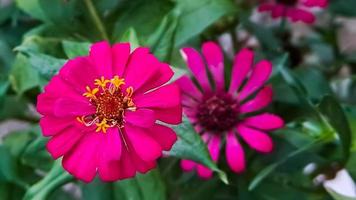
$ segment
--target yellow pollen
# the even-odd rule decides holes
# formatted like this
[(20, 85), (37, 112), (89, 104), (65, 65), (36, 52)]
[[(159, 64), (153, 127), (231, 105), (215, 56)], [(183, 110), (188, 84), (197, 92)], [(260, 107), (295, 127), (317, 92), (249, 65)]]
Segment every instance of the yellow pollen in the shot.
[(107, 83), (111, 82), (103, 77), (105, 76), (101, 76), (101, 77), (102, 78), (93, 80), (95, 81), (94, 85), (96, 85), (102, 88), (105, 88)]
[(96, 94), (99, 90), (98, 88), (94, 88), (92, 91), (91, 88), (88, 86), (86, 86), (87, 93), (86, 91), (83, 95), (84, 96), (90, 99), (94, 99), (96, 98)]
[(111, 126), (107, 124), (107, 120), (104, 118), (100, 123), (96, 123), (97, 129), (96, 127), (96, 132), (100, 132), (102, 130), (105, 134), (106, 132), (108, 127), (109, 128)]
[(125, 119), (124, 118), (125, 110), (136, 111), (136, 107), (132, 99), (133, 93), (133, 87), (128, 87), (125, 91), (122, 87), (125, 83), (125, 79), (118, 77), (120, 76), (115, 76), (111, 79), (106, 79), (103, 75), (99, 78), (94, 80), (94, 85), (97, 86), (93, 89), (86, 85), (86, 91), (83, 96), (87, 97), (92, 105), (96, 107), (96, 113), (90, 115), (84, 116), (79, 116), (75, 119), (82, 124), (88, 127), (94, 125), (96, 126), (96, 132), (101, 132), (106, 133), (108, 128), (114, 127), (119, 128), (124, 128)]
[(112, 78), (110, 82), (117, 88), (121, 87), (120, 86), (125, 84), (124, 80), (122, 77), (120, 80), (119, 76), (114, 76), (113, 80)]

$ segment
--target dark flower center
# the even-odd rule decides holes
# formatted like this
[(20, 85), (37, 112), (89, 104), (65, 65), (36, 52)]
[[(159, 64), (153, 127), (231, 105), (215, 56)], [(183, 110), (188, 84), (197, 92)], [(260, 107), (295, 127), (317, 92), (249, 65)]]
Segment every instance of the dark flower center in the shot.
[(198, 123), (206, 130), (218, 133), (229, 130), (237, 124), (238, 120), (239, 106), (237, 101), (229, 94), (215, 94), (204, 99), (198, 107), (197, 114)]
[(297, 4), (298, 2), (298, 0), (276, 0), (278, 4), (279, 3), (284, 4), (288, 6), (293, 6)]

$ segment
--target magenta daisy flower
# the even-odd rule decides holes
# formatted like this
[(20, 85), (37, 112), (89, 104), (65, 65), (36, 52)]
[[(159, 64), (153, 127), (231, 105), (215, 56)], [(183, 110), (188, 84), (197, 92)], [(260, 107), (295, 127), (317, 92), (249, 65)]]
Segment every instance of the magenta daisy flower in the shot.
[(298, 21), (302, 21), (309, 24), (314, 22), (315, 18), (314, 14), (309, 9), (317, 7), (321, 8), (325, 8), (328, 4), (328, 0), (263, 0), (263, 3), (259, 6), (258, 10), (261, 12), (270, 12), (272, 17), (275, 18), (286, 17), (293, 21), (294, 22)]
[[(245, 160), (243, 147), (241, 146), (240, 139), (253, 149), (259, 152), (266, 153), (272, 152), (273, 144), (271, 139), (266, 132), (280, 128), (284, 126), (283, 120), (279, 117), (273, 114), (261, 111), (272, 102), (272, 88), (269, 86), (263, 86), (270, 76), (272, 69), (272, 65), (269, 61), (265, 60), (258, 62), (253, 68), (253, 52), (247, 49), (244, 49), (236, 55), (233, 66), (230, 84), (226, 83), (224, 77), (224, 67), (223, 54), (219, 46), (213, 42), (207, 42), (203, 44), (202, 51), (204, 57), (207, 63), (207, 69), (203, 59), (197, 51), (191, 48), (182, 48), (182, 54), (188, 66), (194, 77), (194, 81), (187, 76), (180, 77), (177, 82), (182, 92), (182, 97), (183, 111), (207, 145), (212, 158), (217, 163), (223, 142), (226, 141), (225, 153), (227, 162), (232, 171), (238, 173), (244, 171), (245, 167)], [(189, 160), (182, 160), (181, 165), (184, 170), (189, 171), (196, 168), (199, 176), (204, 178), (208, 178), (212, 176), (212, 171), (204, 166)], [(213, 81), (209, 80), (210, 74)]]
[(131, 53), (129, 43), (119, 43), (111, 46), (106, 42), (100, 42), (92, 45), (88, 56), (78, 57), (68, 61), (62, 68), (58, 75), (54, 76), (45, 88), (44, 92), (38, 96), (37, 109), (43, 116), (39, 122), (44, 136), (51, 137), (47, 145), (47, 149), (54, 159), (64, 156), (62, 162), (64, 168), (75, 177), (86, 182), (91, 182), (97, 173), (103, 181), (113, 181), (133, 177), (137, 172), (144, 173), (156, 166), (156, 161), (161, 155), (163, 150), (168, 151), (176, 141), (176, 134), (172, 129), (156, 121), (172, 124), (179, 124), (181, 120), (181, 103), (179, 87), (175, 84), (166, 84), (174, 74), (168, 64), (162, 63), (151, 54), (148, 48), (138, 47)]

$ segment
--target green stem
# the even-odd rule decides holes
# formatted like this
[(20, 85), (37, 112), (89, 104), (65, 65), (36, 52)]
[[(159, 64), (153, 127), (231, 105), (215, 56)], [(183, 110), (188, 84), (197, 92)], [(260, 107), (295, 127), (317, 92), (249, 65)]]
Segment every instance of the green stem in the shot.
[(91, 0), (84, 0), (85, 3), (87, 7), (93, 21), (101, 35), (103, 39), (108, 40), (109, 40), (109, 38), (106, 31), (104, 26), (93, 4)]

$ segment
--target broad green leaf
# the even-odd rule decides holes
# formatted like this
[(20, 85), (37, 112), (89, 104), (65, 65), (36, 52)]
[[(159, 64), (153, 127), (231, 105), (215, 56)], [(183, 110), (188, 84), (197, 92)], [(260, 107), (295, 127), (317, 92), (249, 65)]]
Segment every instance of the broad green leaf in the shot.
[(25, 12), (31, 16), (35, 18), (43, 21), (47, 21), (48, 20), (45, 15), (43, 10), (42, 9), (40, 5), (40, 1), (42, 0), (16, 0), (17, 6)]
[(204, 165), (216, 172), (217, 172), (220, 178), (224, 183), (228, 183), (228, 181), (225, 172), (221, 171), (213, 161), (211, 158), (206, 145), (198, 134), (197, 134), (192, 126), (185, 117), (182, 124), (174, 127), (175, 130), (178, 136), (178, 140), (169, 152), (169, 155), (177, 157), (183, 159), (187, 159), (195, 161)]
[(28, 58), (22, 54), (18, 54), (16, 58), (11, 71), (9, 77), (12, 87), (17, 93), (21, 95), (22, 94), (28, 90), (39, 86), (40, 84), (40, 80), (38, 72), (32, 68), (30, 62)]
[(138, 174), (134, 177), (129, 179), (123, 180), (118, 181), (113, 183), (107, 183), (103, 182), (98, 178), (92, 182), (88, 184), (82, 185), (83, 199), (88, 200), (120, 200), (124, 199), (137, 200), (166, 200), (166, 189), (158, 170), (153, 170), (145, 174)]
[(18, 166), (17, 166), (15, 158), (11, 155), (9, 150), (5, 147), (4, 146), (0, 146), (0, 182), (9, 182), (18, 183), (23, 186), (25, 185), (20, 181), (19, 176), (17, 169)]
[(121, 199), (144, 200), (166, 200), (166, 189), (158, 170), (153, 170), (146, 174), (138, 174), (135, 178), (126, 180), (120, 181), (113, 183), (114, 191), (115, 198), (119, 200)]
[(332, 96), (325, 96), (321, 102), (318, 107), (320, 111), (324, 116), (328, 122), (337, 133), (340, 139), (342, 145), (343, 153), (343, 162), (346, 163), (350, 155), (351, 143), (352, 139), (352, 135), (348, 121), (344, 112), (338, 101)]
[(71, 59), (78, 56), (84, 56), (88, 55), (89, 51), (89, 50), (91, 43), (87, 42), (79, 42), (64, 40), (62, 43), (64, 51), (68, 57), (69, 58)]
[(74, 180), (74, 178), (63, 169), (61, 163), (61, 158), (54, 163), (54, 164), (52, 168), (45, 177), (38, 182), (32, 185), (27, 191), (23, 199), (24, 200), (47, 200), (49, 195), (51, 194), (57, 189), (63, 185), (70, 182)]
[(144, 42), (144, 45), (149, 46), (152, 52), (162, 61), (166, 61), (170, 60), (170, 56), (171, 56), (174, 45), (174, 42), (177, 25), (178, 19), (178, 17), (176, 13), (173, 12), (164, 17), (160, 25), (154, 33), (148, 38), (146, 42)]
[(190, 39), (198, 35), (211, 25), (218, 21), (221, 17), (226, 16), (235, 12), (236, 10), (234, 2), (230, 0), (193, 0), (195, 1), (187, 0), (178, 0), (176, 9), (181, 16), (178, 23), (177, 31), (175, 39), (175, 45), (180, 46), (186, 42)]
[(139, 38), (138, 37), (136, 32), (133, 28), (129, 28), (123, 35), (121, 39), (120, 38), (120, 42), (128, 42), (130, 43), (131, 51), (132, 51), (136, 48), (140, 46)]
[(345, 196), (341, 194), (338, 193), (330, 188), (326, 188), (327, 192), (335, 199), (333, 200), (356, 200), (356, 197), (351, 197)]
[(22, 154), (21, 159), (22, 163), (32, 167), (46, 171), (50, 170), (53, 163), (53, 159), (52, 158), (49, 154), (46, 149), (46, 144), (48, 140), (48, 139), (42, 136), (38, 136), (38, 137), (29, 144), (28, 144), (26, 148)]
[(40, 7), (42, 11), (46, 17), (46, 21), (47, 20), (54, 24), (59, 25), (64, 25), (68, 27), (72, 26), (74, 15), (75, 15), (75, 11), (77, 11), (76, 4), (78, 4), (77, 0), (66, 1), (56, 0), (39, 0)]

